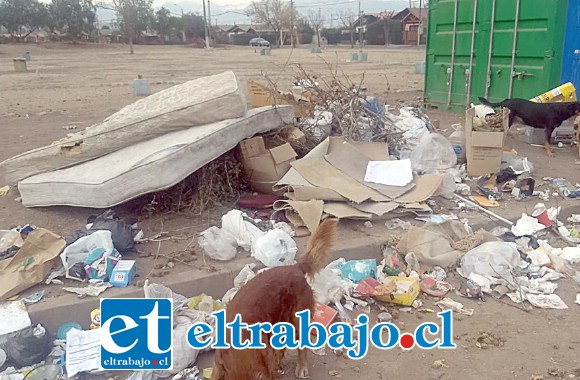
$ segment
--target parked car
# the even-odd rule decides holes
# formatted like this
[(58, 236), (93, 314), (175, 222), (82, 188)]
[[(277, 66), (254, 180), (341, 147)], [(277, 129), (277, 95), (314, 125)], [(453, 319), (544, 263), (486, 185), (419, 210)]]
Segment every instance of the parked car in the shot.
[(266, 40), (260, 37), (258, 37), (250, 40), (249, 45), (252, 46), (270, 47), (270, 43)]

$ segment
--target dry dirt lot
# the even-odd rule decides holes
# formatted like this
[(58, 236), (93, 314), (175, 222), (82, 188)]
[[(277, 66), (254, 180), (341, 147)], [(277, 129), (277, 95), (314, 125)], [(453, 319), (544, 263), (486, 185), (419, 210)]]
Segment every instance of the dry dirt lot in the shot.
[[(22, 152), (51, 143), (71, 132), (62, 127), (76, 125), (81, 130), (136, 100), (132, 94), (132, 80), (140, 74), (149, 80), (154, 92), (188, 80), (233, 69), (242, 79), (259, 79), (264, 71), (282, 88), (290, 86), (290, 63), (300, 63), (310, 72), (328, 77), (328, 64), (336, 65), (355, 83), (363, 78), (368, 91), (394, 106), (403, 101), (415, 101), (422, 94), (423, 76), (414, 73), (414, 62), (423, 59), (424, 51), (413, 48), (369, 49), (368, 63), (346, 63), (351, 50), (330, 48), (320, 55), (312, 54), (307, 49), (273, 50), (271, 57), (260, 56), (251, 48), (232, 48), (209, 51), (184, 47), (137, 46), (135, 55), (129, 56), (127, 47), (115, 45), (108, 46), (60, 45), (0, 45), (0, 161)], [(579, 351), (580, 347), (579, 306), (573, 303), (577, 285), (570, 279), (559, 281), (558, 293), (570, 308), (564, 311), (536, 309), (526, 312), (490, 299), (482, 303), (452, 296), (474, 310), (474, 316), (456, 316), (454, 334), (458, 348), (450, 351), (381, 351), (374, 349), (362, 360), (352, 361), (326, 350), (326, 356), (312, 356), (312, 379), (353, 378), (378, 379), (530, 379), (534, 375), (542, 375), (544, 379), (580, 377)], [(101, 211), (60, 207), (41, 209), (26, 209), (13, 199), (18, 195), (13, 192), (0, 199), (0, 229), (29, 222), (65, 236), (85, 223), (87, 216)], [(520, 135), (507, 143), (536, 164), (536, 179), (546, 176), (563, 176), (574, 182), (578, 182), (578, 149), (565, 148), (557, 151), (557, 158), (547, 159), (540, 149), (525, 145)], [(187, 237), (215, 223), (229, 205), (224, 205), (202, 215), (188, 214), (158, 216), (140, 223), (148, 237), (162, 230), (173, 231), (187, 227)], [(345, 241), (353, 238), (384, 239), (389, 232), (379, 224), (367, 230), (361, 223), (343, 223), (341, 237)], [(412, 331), (419, 322), (436, 320), (435, 314), (399, 312), (392, 308), (396, 323), (405, 331)], [(537, 200), (526, 202), (505, 201), (497, 212), (515, 219), (523, 212), (530, 211)], [(146, 254), (183, 250), (189, 240), (174, 239), (161, 245), (149, 244), (139, 248)], [(12, 67), (12, 59), (25, 51), (31, 51), (28, 73), (15, 73)], [(430, 116), (440, 120), (443, 130), (463, 119), (461, 115), (430, 112)], [(153, 268), (153, 259), (139, 257), (139, 270), (142, 280)], [(44, 302), (52, 302), (61, 297), (74, 300), (70, 295), (64, 296), (58, 287), (50, 286)], [(193, 267), (178, 263), (173, 270), (192, 271), (207, 270), (206, 266), (194, 261)], [(199, 357), (199, 368), (210, 366), (211, 354)], [(488, 337), (484, 348), (476, 347), (476, 341), (486, 333)], [(571, 209), (578, 209), (578, 201), (559, 203)], [(432, 299), (422, 297), (426, 307), (435, 309)], [(433, 362), (445, 359), (444, 366), (434, 369)], [(290, 374), (292, 362), (285, 364)], [(552, 200), (546, 206), (556, 205)]]

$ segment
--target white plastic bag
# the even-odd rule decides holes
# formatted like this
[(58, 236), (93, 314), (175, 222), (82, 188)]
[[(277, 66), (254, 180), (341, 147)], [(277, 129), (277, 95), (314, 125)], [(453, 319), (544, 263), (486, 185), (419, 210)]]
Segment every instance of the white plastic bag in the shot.
[(505, 242), (494, 241), (487, 242), (471, 250), (464, 255), (461, 261), (462, 276), (468, 277), (473, 273), (488, 277), (502, 277), (511, 280), (511, 271), (514, 267), (518, 266), (521, 260), (517, 249)]
[(175, 293), (169, 288), (163, 285), (155, 283), (150, 284), (148, 278), (143, 285), (145, 298), (173, 298), (173, 309), (175, 310), (180, 308), (189, 301), (187, 298), (181, 294)]
[(244, 220), (245, 214), (238, 210), (230, 210), (228, 213), (222, 216), (222, 228), (213, 226), (202, 232), (198, 239), (198, 243), (212, 259), (224, 261), (230, 260), (234, 258), (237, 252), (238, 245), (245, 250), (250, 251), (255, 242), (266, 234), (250, 222)]
[(252, 249), (252, 256), (268, 267), (274, 267), (294, 264), (297, 251), (296, 243), (290, 235), (284, 231), (279, 229), (274, 229), (269, 231), (264, 236), (257, 240)]
[(264, 235), (264, 232), (250, 222), (245, 220), (244, 219), (245, 214), (238, 210), (231, 210), (222, 217), (222, 229), (226, 231), (235, 238), (236, 244), (246, 251), (250, 251), (251, 248), (254, 242)]
[(348, 288), (352, 286), (353, 283), (342, 278), (341, 275), (335, 272), (327, 267), (322, 269), (314, 278), (312, 281), (309, 281), (314, 292), (315, 298), (317, 301), (323, 304), (328, 304), (335, 299), (337, 291), (343, 291), (348, 294)]
[(22, 247), (23, 241), (19, 232), (10, 230), (0, 230), (0, 253), (4, 252), (13, 246)]
[(226, 230), (213, 226), (199, 234), (201, 235), (198, 239), (198, 243), (211, 258), (217, 260), (225, 261), (233, 259), (237, 252), (237, 245), (235, 237)]
[(410, 157), (413, 170), (428, 173), (432, 173), (441, 170), (449, 169), (457, 164), (457, 157), (451, 143), (442, 135), (436, 133), (432, 133), (422, 138), (420, 143), (411, 153)]
[(76, 264), (85, 261), (94, 249), (103, 248), (105, 251), (101, 258), (105, 259), (113, 253), (114, 249), (111, 231), (105, 230), (100, 230), (90, 234), (90, 235), (82, 237), (64, 249), (60, 256), (62, 262), (65, 269), (66, 278), (81, 280), (82, 279), (72, 276), (68, 271)]

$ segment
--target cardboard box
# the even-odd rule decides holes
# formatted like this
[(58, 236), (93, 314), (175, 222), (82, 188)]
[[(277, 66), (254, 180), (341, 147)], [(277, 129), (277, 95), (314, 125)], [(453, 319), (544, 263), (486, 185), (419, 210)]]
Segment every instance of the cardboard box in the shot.
[(286, 174), (291, 167), (290, 163), (296, 159), (297, 154), (289, 143), (284, 144), (267, 150), (262, 137), (255, 137), (241, 141), (239, 145), (245, 174), (250, 183), (255, 190), (262, 193), (280, 195), (272, 190), (272, 186)]
[(503, 109), (503, 120), (504, 132), (485, 132), (473, 131), (473, 119), (475, 116), (475, 111), (473, 107), (466, 111), (465, 131), (467, 164), (467, 171), (469, 176), (480, 176), (498, 172), (500, 168), (504, 145), (508, 130), (508, 122), (509, 110)]
[(300, 118), (309, 117), (312, 113), (310, 109), (304, 105), (307, 101), (308, 97), (304, 96), (300, 97), (303, 101), (296, 100), (292, 93), (286, 96), (279, 94), (273, 95), (270, 89), (254, 81), (247, 81), (247, 87), (248, 97), (252, 108), (258, 108), (271, 105), (292, 105), (294, 109), (296, 118)]
[(285, 128), (283, 131), (283, 136), (287, 139), (286, 141), (290, 142), (294, 142), (305, 143), (306, 139), (304, 132), (297, 127), (293, 126), (292, 126)]
[(393, 303), (405, 306), (411, 306), (414, 301), (420, 293), (420, 283), (417, 278), (413, 278), (393, 276), (387, 277), (397, 282), (402, 282), (407, 283), (408, 288), (406, 292), (402, 293), (392, 293), (373, 297), (379, 301)]
[(114, 268), (111, 275), (110, 281), (109, 281), (111, 285), (121, 287), (125, 287), (129, 285), (133, 279), (136, 273), (136, 260), (119, 260), (117, 264)]

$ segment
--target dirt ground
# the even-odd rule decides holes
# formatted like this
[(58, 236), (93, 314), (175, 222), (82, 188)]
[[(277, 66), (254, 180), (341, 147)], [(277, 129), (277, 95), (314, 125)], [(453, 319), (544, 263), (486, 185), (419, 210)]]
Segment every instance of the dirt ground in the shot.
[[(183, 47), (137, 46), (134, 56), (129, 55), (126, 46), (96, 46), (48, 44), (43, 46), (33, 45), (0, 45), (0, 161), (44, 145), (98, 122), (136, 99), (132, 94), (132, 80), (140, 75), (149, 80), (154, 92), (188, 80), (232, 69), (242, 79), (260, 79), (264, 72), (282, 88), (290, 87), (291, 63), (301, 63), (308, 71), (329, 77), (329, 65), (348, 76), (355, 84), (363, 79), (369, 93), (392, 105), (415, 101), (421, 97), (424, 77), (414, 73), (414, 62), (424, 59), (425, 51), (414, 48), (370, 48), (367, 63), (348, 63), (350, 49), (327, 49), (321, 54), (312, 54), (306, 49), (273, 50), (270, 57), (258, 55), (253, 48), (227, 48), (208, 51)], [(450, 351), (437, 350), (404, 352), (400, 350), (382, 351), (373, 348), (363, 360), (353, 361), (326, 350), (326, 356), (312, 356), (312, 379), (353, 378), (378, 379), (505, 379), (512, 378), (531, 379), (533, 375), (542, 375), (545, 380), (580, 377), (579, 357), (580, 343), (579, 306), (573, 303), (578, 286), (570, 279), (560, 280), (557, 292), (570, 308), (566, 310), (534, 310), (527, 312), (491, 299), (483, 303), (452, 296), (456, 300), (475, 310), (473, 316), (455, 316), (454, 335), (458, 348)], [(65, 236), (85, 223), (88, 216), (102, 212), (98, 210), (62, 207), (27, 209), (15, 200), (18, 194), (13, 191), (0, 199), (0, 229), (31, 223)], [(203, 214), (162, 215), (139, 222), (147, 237), (167, 230), (174, 238), (161, 244), (146, 244), (139, 247), (144, 256), (186, 250), (195, 233), (215, 224), (230, 205), (223, 205)], [(548, 159), (541, 149), (525, 144), (521, 134), (508, 141), (508, 146), (529, 158), (536, 168), (535, 178), (563, 176), (573, 183), (580, 181), (577, 148), (556, 149), (556, 158)], [(356, 238), (384, 239), (390, 232), (379, 223), (368, 229), (357, 221), (341, 224), (341, 238), (345, 241)], [(420, 322), (436, 320), (436, 315), (414, 311), (407, 313), (391, 307), (396, 323), (403, 331), (412, 331)], [(515, 221), (522, 212), (531, 212), (537, 199), (524, 202), (505, 200), (495, 211)], [(429, 116), (440, 121), (441, 128), (450, 132), (450, 124), (464, 121), (463, 115), (429, 112)], [(29, 50), (32, 56), (27, 73), (14, 73), (12, 59)], [(142, 279), (154, 273), (154, 259), (150, 256), (139, 258), (139, 272)], [(202, 259), (186, 264), (177, 262), (174, 271), (208, 270)], [(580, 200), (559, 201), (552, 200), (546, 206), (562, 206), (570, 212), (579, 209)], [(57, 297), (66, 297), (58, 286), (49, 286), (44, 302), (51, 302)], [(203, 354), (196, 363), (201, 369), (210, 366), (211, 354)], [(490, 344), (480, 348), (475, 344), (485, 333)], [(437, 311), (432, 298), (421, 296), (427, 307)], [(288, 360), (286, 380), (293, 378), (292, 362)], [(435, 360), (446, 360), (439, 369), (432, 366)], [(459, 283), (459, 276), (451, 274), (452, 281)], [(306, 240), (300, 239), (299, 245), (304, 246)], [(65, 126), (78, 126), (74, 131)], [(128, 212), (121, 207), (119, 213)]]

